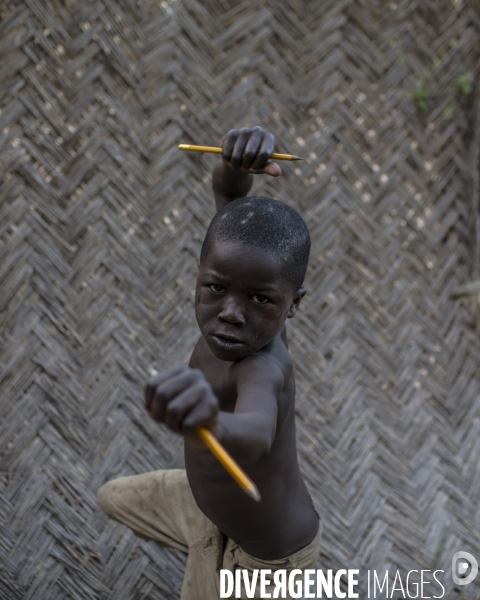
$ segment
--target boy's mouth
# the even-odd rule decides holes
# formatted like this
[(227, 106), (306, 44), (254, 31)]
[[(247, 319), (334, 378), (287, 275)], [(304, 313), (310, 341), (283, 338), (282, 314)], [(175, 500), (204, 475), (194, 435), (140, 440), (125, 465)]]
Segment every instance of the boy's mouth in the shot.
[(220, 348), (225, 349), (236, 349), (241, 347), (245, 345), (243, 341), (233, 336), (221, 334), (211, 334), (211, 338), (215, 344)]

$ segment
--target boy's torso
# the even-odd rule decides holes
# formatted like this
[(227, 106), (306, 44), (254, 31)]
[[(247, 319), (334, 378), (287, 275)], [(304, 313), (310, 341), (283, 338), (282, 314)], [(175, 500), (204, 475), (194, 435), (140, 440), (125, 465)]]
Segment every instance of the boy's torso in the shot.
[[(274, 441), (269, 453), (257, 461), (241, 466), (259, 488), (262, 499), (260, 503), (256, 503), (242, 491), (210, 452), (197, 450), (185, 443), (185, 460), (188, 479), (198, 506), (223, 533), (235, 541), (247, 553), (258, 558), (269, 560), (285, 557), (307, 545), (316, 535), (318, 520), (298, 467), (295, 436), (295, 412), (294, 408), (295, 386), (292, 363), (286, 345), (286, 331), (284, 327), (267, 349), (259, 352), (260, 360), (268, 359), (276, 362), (282, 370), (284, 377), (284, 386), (278, 400), (277, 426)], [(189, 366), (201, 369), (220, 403), (220, 411), (234, 412), (236, 399), (236, 384), (233, 363), (216, 359), (201, 336), (192, 354)], [(255, 360), (255, 356), (249, 356), (248, 360)]]

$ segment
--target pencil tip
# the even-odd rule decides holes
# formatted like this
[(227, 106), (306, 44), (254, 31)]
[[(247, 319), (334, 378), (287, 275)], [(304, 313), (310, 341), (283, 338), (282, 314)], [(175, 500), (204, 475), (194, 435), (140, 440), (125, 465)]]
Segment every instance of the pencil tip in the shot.
[(292, 159), (290, 159), (294, 161), (299, 160), (304, 160), (303, 158), (296, 156), (292, 156)]
[(256, 486), (254, 485), (253, 487), (248, 490), (247, 491), (247, 492), (255, 501), (260, 502), (261, 498), (260, 494)]

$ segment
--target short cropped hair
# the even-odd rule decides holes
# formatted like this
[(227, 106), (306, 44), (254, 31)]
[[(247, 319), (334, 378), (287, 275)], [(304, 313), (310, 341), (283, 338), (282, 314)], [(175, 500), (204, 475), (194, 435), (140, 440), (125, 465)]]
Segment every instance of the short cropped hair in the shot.
[(209, 226), (201, 249), (200, 262), (205, 259), (214, 243), (233, 241), (244, 243), (250, 246), (261, 248), (272, 253), (283, 261), (285, 276), (296, 290), (302, 286), (308, 265), (311, 243), (308, 229), (304, 221), (297, 211), (285, 204), (267, 197), (254, 196), (236, 199), (230, 202), (216, 213)]

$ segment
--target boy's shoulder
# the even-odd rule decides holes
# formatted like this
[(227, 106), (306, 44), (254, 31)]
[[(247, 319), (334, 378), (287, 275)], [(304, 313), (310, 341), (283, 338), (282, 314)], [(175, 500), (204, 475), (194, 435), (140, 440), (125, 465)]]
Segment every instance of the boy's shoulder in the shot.
[(244, 380), (259, 379), (265, 381), (275, 381), (283, 385), (284, 380), (292, 372), (292, 363), (286, 342), (285, 334), (281, 332), (265, 347), (251, 355), (233, 363), (230, 368), (231, 375), (239, 384)]
[(285, 325), (279, 334), (264, 348), (235, 362), (227, 363), (216, 358), (201, 335), (192, 353), (189, 363), (189, 367), (201, 369), (210, 383), (221, 382), (221, 388), (237, 388), (259, 384), (268, 385), (279, 391), (283, 389), (285, 382), (293, 376), (293, 364), (289, 353)]

